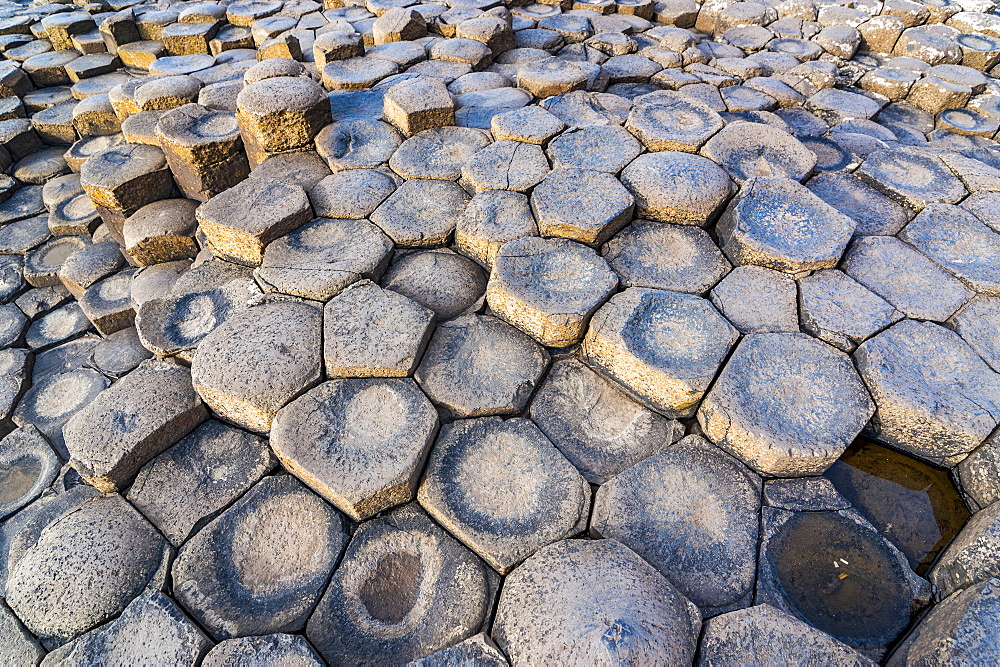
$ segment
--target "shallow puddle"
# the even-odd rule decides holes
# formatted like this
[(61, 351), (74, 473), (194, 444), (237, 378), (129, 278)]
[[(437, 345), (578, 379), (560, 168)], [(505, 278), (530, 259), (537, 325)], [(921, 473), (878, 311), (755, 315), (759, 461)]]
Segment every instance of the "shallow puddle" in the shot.
[(8, 465), (0, 464), (0, 506), (4, 506), (17, 500), (29, 492), (38, 479), (42, 466), (41, 461), (34, 457), (22, 457)]
[(934, 467), (864, 438), (859, 438), (825, 474), (843, 496), (885, 537), (904, 553), (917, 574), (924, 574), (938, 553), (961, 529), (970, 515), (946, 471)]
[(784, 598), (812, 625), (848, 643), (871, 645), (886, 644), (900, 634), (909, 623), (911, 595), (903, 566), (893, 557), (884, 541), (871, 531), (834, 512), (796, 512), (772, 539), (768, 556)]

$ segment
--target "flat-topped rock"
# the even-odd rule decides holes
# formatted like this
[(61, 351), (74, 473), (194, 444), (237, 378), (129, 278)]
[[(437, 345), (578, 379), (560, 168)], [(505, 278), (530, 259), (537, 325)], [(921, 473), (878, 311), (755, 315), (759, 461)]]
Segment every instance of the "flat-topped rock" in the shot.
[(156, 125), (156, 135), (179, 188), (187, 196), (200, 201), (205, 201), (240, 182), (249, 174), (249, 167), (236, 118), (232, 112), (210, 109), (198, 104), (188, 104), (163, 114)]
[(184, 613), (172, 600), (159, 591), (151, 591), (135, 599), (118, 618), (59, 648), (46, 657), (44, 663), (83, 664), (115, 658), (132, 663), (140, 663), (147, 660), (168, 661), (174, 664), (194, 664), (212, 646), (212, 642)]
[(307, 637), (328, 662), (336, 664), (370, 660), (407, 662), (448, 647), (479, 632), (487, 618), (497, 579), (485, 564), (437, 525), (417, 506), (412, 504), (360, 525), (330, 583), (307, 625)]
[(549, 362), (549, 354), (529, 337), (507, 324), (491, 316), (467, 315), (451, 321), (439, 324), (415, 373), (415, 377), (421, 388), (435, 404), (457, 417), (472, 417), (521, 413)]
[(353, 169), (335, 173), (325, 177), (308, 191), (309, 200), (316, 215), (322, 217), (352, 219), (363, 219), (370, 215), (396, 188), (396, 181), (392, 176), (382, 171), (370, 169)]
[[(196, 212), (197, 219), (212, 248), (213, 254), (226, 260), (252, 266), (259, 265), (262, 261), (265, 247), (272, 241), (298, 228), (313, 217), (311, 207), (305, 190), (297, 185), (287, 184), (276, 178), (249, 178), (199, 206)], [(248, 216), (243, 213), (250, 208), (254, 211), (254, 216)]]
[(649, 151), (681, 151), (691, 153), (697, 152), (701, 146), (724, 127), (724, 120), (705, 102), (677, 92), (663, 90), (640, 98), (629, 114), (625, 127), (642, 142)]
[(192, 616), (218, 640), (247, 635), (297, 631), (302, 629), (348, 540), (343, 519), (335, 510), (290, 475), (264, 478), (234, 504), (181, 547), (172, 566), (173, 591), (176, 598)]
[(868, 667), (875, 664), (872, 660), (836, 639), (789, 614), (768, 604), (754, 606), (720, 615), (706, 621), (700, 648), (699, 665), (704, 665), (751, 660), (764, 664), (784, 661), (790, 655), (813, 660), (857, 667)]
[(12, 664), (38, 664), (46, 653), (37, 641), (24, 627), (17, 617), (4, 602), (0, 602), (0, 656)]
[(410, 501), (414, 497), (419, 473), (438, 426), (437, 415), (430, 402), (411, 379), (372, 379), (334, 380), (321, 384), (290, 403), (277, 414), (272, 429), (271, 446), (286, 468), (355, 520), (364, 520), (388, 508)]
[(14, 423), (20, 426), (34, 425), (47, 438), (61, 458), (70, 459), (63, 437), (62, 427), (78, 412), (89, 403), (111, 383), (106, 377), (94, 371), (77, 366), (67, 372), (56, 373), (35, 381), (32, 387), (26, 391), (17, 406), (12, 416)]
[(308, 146), (321, 129), (331, 121), (331, 113), (326, 93), (320, 85), (309, 78), (283, 76), (268, 78), (247, 86), (238, 94), (236, 117), (251, 164), (259, 164), (267, 154), (298, 149)]
[(896, 310), (892, 305), (839, 270), (823, 270), (799, 280), (799, 305), (802, 328), (818, 338), (848, 353), (852, 352), (856, 346), (904, 317), (903, 313)]
[(487, 190), (478, 193), (469, 201), (462, 216), (457, 222), (455, 232), (455, 242), (461, 252), (487, 268), (491, 267), (500, 249), (506, 242), (538, 234), (538, 229), (531, 210), (528, 197), (523, 194), (504, 190)]
[(0, 442), (0, 463), (5, 471), (0, 480), (0, 517), (6, 517), (16, 512), (36, 499), (54, 480), (61, 466), (60, 460), (39, 431), (32, 424), (10, 431)]
[(336, 122), (323, 128), (315, 137), (316, 150), (334, 172), (350, 169), (369, 169), (378, 167), (388, 161), (399, 147), (402, 140), (398, 132), (392, 126), (377, 120), (358, 119)]
[(408, 137), (431, 128), (451, 125), (455, 124), (454, 103), (442, 80), (431, 77), (418, 77), (400, 82), (388, 88), (383, 99), (383, 118), (398, 129), (402, 134)]
[(566, 239), (544, 239), (537, 237), (526, 237), (505, 244), (496, 255), (487, 291), (487, 299), (491, 309), (501, 318), (511, 323), (544, 345), (552, 347), (565, 347), (581, 340), (589, 317), (617, 287), (618, 279), (605, 262), (590, 248)]
[(463, 168), (476, 152), (490, 145), (489, 137), (479, 129), (448, 126), (431, 128), (415, 134), (402, 142), (388, 160), (390, 168), (396, 173), (405, 178), (425, 178), (447, 180), (457, 180), (461, 177)]
[(195, 528), (241, 495), (277, 464), (264, 439), (209, 419), (190, 434), (143, 466), (127, 494), (127, 499), (138, 509), (176, 546), (180, 546)]
[(506, 658), (496, 647), (487, 634), (479, 634), (452, 646), (436, 652), (426, 657), (408, 664), (414, 667), (432, 667), (433, 665), (455, 663), (471, 663), (485, 667), (502, 667), (509, 664)]
[(563, 540), (540, 550), (507, 578), (501, 594), (492, 636), (502, 650), (516, 663), (544, 663), (567, 660), (589, 663), (612, 655), (616, 659), (632, 659), (644, 663), (687, 663), (694, 658), (701, 621), (698, 610), (650, 565), (629, 549), (615, 540)]
[(704, 226), (713, 220), (733, 191), (733, 183), (723, 169), (707, 158), (678, 151), (662, 151), (639, 156), (626, 167), (621, 176), (622, 182), (635, 199), (637, 215), (654, 221)]
[[(993, 431), (1000, 415), (997, 405), (1000, 388), (1000, 376), (987, 366), (968, 344), (953, 332), (933, 323), (904, 320), (860, 345), (854, 354), (855, 363), (877, 406), (871, 429), (879, 439), (915, 456), (949, 467), (959, 462)], [(924, 368), (938, 368), (936, 373), (927, 373)]]
[(461, 315), (480, 311), (487, 284), (487, 275), (477, 264), (466, 257), (445, 248), (398, 252), (381, 281), (382, 287), (399, 293), (433, 312), (438, 321), (453, 319)]
[(582, 347), (584, 361), (619, 384), (631, 395), (645, 405), (670, 418), (691, 416), (730, 348), (738, 337), (738, 333), (707, 300), (688, 294), (641, 288), (629, 288), (614, 297), (594, 315)]
[(393, 242), (377, 227), (366, 220), (317, 218), (272, 242), (266, 247), (260, 267), (254, 273), (266, 290), (321, 301), (328, 300), (359, 279), (378, 279), (384, 273), (392, 253)]
[(304, 667), (320, 667), (324, 664), (306, 640), (301, 636), (285, 634), (273, 634), (269, 635), (244, 637), (226, 640), (218, 644), (207, 653), (201, 663), (207, 667), (239, 667), (246, 664), (282, 663)]
[(237, 313), (201, 340), (191, 366), (192, 381), (196, 390), (214, 412), (240, 426), (259, 432), (267, 432), (277, 411), (295, 397), (320, 380), (322, 374), (321, 343), (321, 310), (315, 306), (293, 301), (278, 301), (259, 305)]
[(93, 498), (57, 519), (32, 540), (16, 562), (9, 562), (5, 601), (33, 634), (48, 648), (54, 648), (82, 634), (104, 621), (121, 613), (135, 597), (147, 590), (156, 590), (164, 584), (170, 548), (159, 533), (133, 508), (117, 494)]
[(867, 184), (915, 211), (919, 211), (931, 203), (956, 203), (966, 195), (966, 189), (959, 180), (938, 157), (912, 147), (908, 147), (876, 152), (870, 155), (857, 171), (857, 176)]
[(581, 475), (532, 422), (522, 419), (502, 420), (493, 417), (474, 420), (462, 420), (445, 427), (433, 450), (418, 495), (419, 502), (434, 518), (499, 572), (504, 575), (541, 547), (580, 532), (585, 526), (590, 500), (589, 488)]
[(564, 133), (554, 139), (549, 143), (546, 153), (551, 160), (553, 168), (580, 168), (617, 174), (640, 154), (642, 146), (628, 131), (616, 125), (592, 126)]
[(945, 598), (955, 592), (987, 581), (1000, 573), (995, 556), (1000, 546), (1000, 503), (995, 502), (974, 514), (958, 534), (942, 553), (928, 574), (928, 578), (935, 586), (938, 598)]
[(1000, 236), (973, 214), (957, 206), (945, 204), (929, 204), (900, 232), (900, 238), (913, 246), (936, 263), (949, 271), (978, 293), (995, 296), (1000, 295), (1000, 276), (996, 272), (996, 266), (1000, 256)]
[(540, 147), (533, 144), (508, 140), (499, 140), (475, 153), (462, 168), (462, 184), (476, 193), (486, 190), (507, 190), (526, 193), (539, 183), (549, 172), (549, 163)]
[(698, 420), (708, 438), (762, 474), (777, 476), (796, 476), (820, 474), (835, 461), (860, 432), (876, 409), (847, 355), (804, 334), (755, 334), (742, 339), (698, 411)]
[(893, 235), (899, 232), (905, 225), (909, 217), (908, 211), (903, 206), (852, 174), (838, 173), (822, 173), (809, 180), (806, 185), (811, 192), (842, 213), (853, 219), (856, 223), (855, 236), (883, 235)]
[(139, 266), (145, 266), (184, 259), (192, 258), (198, 253), (198, 247), (194, 238), (197, 222), (195, 214), (199, 202), (189, 199), (165, 199), (145, 205), (126, 220), (122, 230), (125, 251), (131, 260)]
[(469, 199), (469, 195), (457, 184), (453, 182), (418, 178), (407, 180), (371, 214), (370, 220), (380, 228), (398, 245), (409, 247), (425, 247), (445, 244), (451, 235)]
[(602, 243), (631, 220), (634, 204), (633, 197), (614, 176), (606, 173), (580, 169), (555, 169), (532, 191), (530, 202), (541, 235), (565, 238), (592, 245)]
[(603, 485), (596, 494), (591, 529), (592, 535), (616, 539), (632, 549), (654, 567), (708, 616), (747, 606), (752, 598), (755, 575), (761, 483), (759, 478), (739, 462), (700, 437), (693, 435), (626, 470)]

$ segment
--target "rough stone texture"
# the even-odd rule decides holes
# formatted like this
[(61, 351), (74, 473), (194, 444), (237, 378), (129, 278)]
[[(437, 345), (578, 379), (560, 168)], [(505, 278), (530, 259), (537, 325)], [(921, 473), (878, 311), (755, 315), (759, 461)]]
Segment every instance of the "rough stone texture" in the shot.
[(785, 178), (801, 182), (811, 174), (816, 164), (816, 155), (790, 134), (777, 128), (756, 123), (737, 123), (726, 126), (702, 147), (701, 154), (719, 163), (739, 184), (754, 178)]
[(1000, 278), (995, 267), (1000, 259), (1000, 236), (971, 213), (960, 207), (944, 204), (931, 204), (924, 208), (900, 233), (900, 238), (912, 245), (929, 258), (952, 273), (977, 293), (995, 296), (1000, 295)]
[(321, 344), (321, 310), (315, 306), (297, 302), (276, 301), (262, 304), (235, 314), (202, 339), (191, 366), (192, 381), (195, 389), (215, 413), (240, 426), (259, 432), (267, 432), (277, 411), (295, 397), (319, 381), (322, 373)]
[(621, 181), (635, 198), (637, 216), (656, 221), (704, 226), (713, 220), (733, 191), (733, 183), (725, 171), (709, 159), (687, 153), (674, 151), (663, 151), (640, 156), (631, 162), (622, 172)]
[(852, 357), (877, 406), (870, 428), (879, 439), (901, 450), (940, 465), (953, 467), (981, 443), (995, 428), (1000, 417), (1000, 376), (988, 367), (969, 345), (953, 332), (933, 323), (904, 320), (860, 345)]
[(296, 667), (320, 667), (324, 664), (306, 640), (300, 636), (284, 634), (272, 634), (258, 637), (241, 637), (221, 642), (207, 653), (202, 663), (204, 667), (240, 667), (253, 664), (284, 664)]
[(48, 648), (54, 648), (82, 634), (102, 622), (121, 613), (134, 598), (146, 590), (154, 590), (163, 585), (170, 548), (157, 531), (133, 508), (118, 495), (109, 495), (90, 499), (51, 523), (27, 545), (15, 562), (9, 562), (5, 601), (33, 634)]
[(337, 512), (293, 477), (284, 475), (264, 478), (233, 505), (185, 544), (172, 565), (173, 590), (176, 598), (199, 623), (218, 640), (246, 635), (296, 631), (302, 629), (348, 539), (343, 520)]
[(419, 77), (400, 82), (385, 91), (383, 114), (385, 120), (390, 123), (406, 136), (412, 136), (417, 133), (431, 128), (455, 124), (454, 104), (443, 82), (439, 79), (427, 77)]
[(255, 275), (267, 290), (320, 301), (327, 301), (352, 283), (360, 279), (378, 279), (384, 271), (392, 254), (392, 242), (379, 228), (366, 220), (317, 218), (270, 243), (264, 252), (260, 267), (255, 271)]
[(644, 288), (629, 288), (614, 297), (595, 314), (583, 343), (582, 352), (586, 362), (615, 381), (640, 402), (668, 417), (687, 417), (692, 415), (730, 348), (736, 341), (738, 333), (708, 301), (692, 295)]
[(166, 199), (146, 205), (126, 220), (123, 227), (124, 248), (129, 258), (139, 266), (145, 266), (194, 257), (199, 252), (194, 237), (197, 222), (195, 214), (198, 203), (187, 199)]
[(856, 346), (904, 317), (904, 315), (883, 299), (838, 270), (823, 270), (798, 281), (800, 318), (803, 330), (849, 354)]
[(432, 311), (438, 320), (449, 320), (466, 313), (476, 312), (480, 310), (487, 285), (487, 277), (484, 271), (473, 261), (448, 249), (437, 249), (403, 252), (398, 253), (381, 281), (383, 287), (403, 295), (420, 305)]
[(181, 665), (194, 664), (213, 644), (173, 601), (158, 591), (152, 591), (135, 599), (118, 618), (61, 647), (46, 657), (43, 664), (140, 664), (149, 661)]
[(0, 481), (3, 486), (3, 493), (0, 499), (0, 518), (5, 518), (35, 500), (54, 480), (61, 465), (59, 459), (39, 431), (32, 424), (12, 431), (0, 441), (0, 468), (3, 472)]
[(723, 119), (705, 102), (676, 92), (664, 90), (642, 98), (630, 113), (625, 127), (651, 151), (680, 151), (694, 153), (711, 137), (724, 127)]
[(955, 592), (987, 581), (1000, 573), (996, 555), (1000, 547), (1000, 503), (995, 502), (975, 513), (940, 556), (928, 574), (928, 578), (935, 587), (938, 598), (945, 598)]
[(899, 232), (907, 222), (909, 215), (907, 209), (852, 174), (838, 173), (823, 173), (809, 180), (807, 186), (809, 190), (842, 213), (852, 218), (856, 222), (855, 235), (859, 236), (880, 235), (893, 235)]
[(470, 197), (460, 186), (452, 182), (422, 179), (412, 179), (406, 181), (371, 214), (370, 219), (398, 245), (409, 247), (425, 247), (446, 244)]
[(409, 505), (360, 525), (307, 627), (307, 637), (329, 663), (408, 662), (448, 647), (477, 633), (486, 620), (495, 588), (495, 578), (484, 563), (434, 523), (416, 505)]
[(509, 664), (506, 658), (496, 647), (487, 635), (481, 634), (472, 637), (450, 647), (443, 649), (410, 664), (414, 667), (430, 667), (443, 664), (473, 664), (479, 667), (504, 667)]
[(294, 150), (308, 146), (321, 128), (330, 123), (331, 115), (326, 93), (320, 85), (307, 77), (270, 77), (246, 87), (238, 94), (236, 116), (251, 165), (259, 164), (270, 153)]
[(503, 420), (492, 417), (474, 420), (460, 420), (444, 428), (431, 456), (418, 495), (419, 502), (435, 519), (500, 573), (505, 574), (541, 547), (579, 532), (585, 528), (590, 500), (589, 486), (575, 468), (530, 421), (522, 419)]
[(500, 190), (488, 190), (476, 194), (469, 202), (456, 226), (455, 233), (455, 242), (460, 251), (487, 268), (491, 268), (497, 254), (504, 243), (539, 233), (527, 198), (524, 194)]
[(411, 379), (371, 379), (334, 380), (321, 384), (290, 403), (276, 415), (272, 429), (271, 447), (286, 468), (356, 521), (364, 520), (386, 509), (413, 500), (419, 474), (438, 427), (437, 415), (431, 404)]
[(195, 528), (240, 496), (277, 464), (265, 440), (259, 437), (212, 420), (204, 423), (175, 445), (152, 460), (141, 469), (126, 496), (175, 546), (180, 546)]
[[(111, 383), (108, 379), (95, 371), (77, 366), (36, 380), (31, 388), (22, 397), (13, 414), (12, 419), (18, 426), (34, 425), (47, 438), (61, 458), (66, 459), (70, 457), (65, 444), (62, 431), (63, 427), (75, 414), (89, 403)], [(35, 364), (37, 374), (39, 364)]]
[(795, 476), (820, 474), (835, 461), (860, 432), (876, 409), (847, 355), (804, 334), (753, 334), (742, 339), (698, 410), (698, 419), (707, 438), (764, 475)]
[(46, 654), (34, 637), (26, 630), (17, 617), (6, 604), (0, 601), (0, 658), (12, 665), (37, 665)]
[(805, 663), (834, 664), (855, 667), (868, 667), (875, 664), (867, 657), (825, 633), (768, 604), (762, 604), (720, 615), (705, 621), (698, 665), (708, 665), (749, 662), (760, 664), (775, 664), (787, 661), (790, 655)]
[(915, 211), (919, 211), (931, 203), (955, 203), (966, 195), (965, 187), (938, 157), (914, 148), (900, 148), (890, 150), (878, 151), (869, 156), (858, 171), (857, 176), (864, 182)]
[(541, 550), (507, 578), (501, 594), (493, 634), (500, 648), (517, 664), (543, 664), (566, 661), (587, 664), (602, 660), (634, 661), (638, 664), (686, 664), (693, 660), (701, 621), (698, 610), (651, 566), (616, 540), (589, 541), (564, 540)]
[(496, 255), (486, 294), (489, 305), (496, 315), (514, 325), (544, 345), (552, 347), (564, 347), (581, 341), (589, 317), (617, 287), (618, 280), (605, 261), (588, 247), (565, 239), (544, 239), (536, 237), (527, 237), (506, 243)]
[(678, 443), (628, 469), (602, 486), (596, 496), (591, 528), (593, 535), (617, 539), (634, 550), (656, 568), (707, 616), (747, 606), (752, 598), (756, 567), (760, 479), (737, 461), (698, 436), (689, 436)]
[(529, 337), (494, 317), (475, 315), (466, 315), (438, 326), (414, 375), (421, 388), (437, 406), (459, 418), (520, 413), (524, 409), (549, 361), (549, 354)]
[(634, 203), (634, 199), (615, 177), (607, 173), (578, 169), (554, 169), (531, 193), (531, 206), (541, 235), (566, 238), (591, 245), (602, 243), (631, 220)]

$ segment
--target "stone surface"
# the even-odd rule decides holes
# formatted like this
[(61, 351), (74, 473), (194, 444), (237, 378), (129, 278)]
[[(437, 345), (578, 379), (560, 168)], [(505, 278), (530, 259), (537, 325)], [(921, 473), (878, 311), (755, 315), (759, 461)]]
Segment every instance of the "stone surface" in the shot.
[(241, 637), (220, 642), (206, 654), (202, 664), (208, 667), (239, 667), (246, 664), (262, 664), (273, 663), (293, 665), (297, 667), (320, 667), (323, 663), (319, 657), (304, 638), (295, 635), (281, 634), (273, 634), (256, 637)]
[(0, 517), (6, 517), (16, 512), (36, 499), (54, 480), (61, 465), (58, 457), (38, 430), (32, 424), (12, 431), (0, 441), (0, 465), (4, 469), (0, 481)]
[(656, 568), (707, 616), (747, 606), (752, 598), (755, 575), (760, 487), (760, 479), (737, 461), (698, 436), (689, 436), (676, 444), (626, 470), (602, 486), (596, 496), (591, 528), (593, 534), (618, 540), (630, 547)]
[(541, 550), (508, 578), (501, 593), (493, 635), (499, 646), (516, 664), (541, 663), (566, 660), (587, 663), (597, 660), (634, 660), (641, 663), (662, 663), (681, 664), (693, 661), (701, 622), (699, 612), (655, 569), (622, 544), (614, 540), (588, 541), (564, 540)]
[(942, 599), (959, 590), (965, 589), (985, 582), (1000, 574), (1000, 569), (997, 565), (996, 554), (1000, 546), (1000, 503), (993, 503), (974, 514), (959, 533), (942, 553), (928, 574), (928, 578), (935, 587), (937, 596)]
[(527, 198), (524, 194), (503, 190), (487, 190), (476, 194), (469, 202), (456, 225), (455, 234), (455, 242), (461, 252), (487, 268), (491, 267), (500, 248), (506, 243), (520, 238), (538, 235), (538, 230)]
[(424, 247), (441, 245), (447, 242), (469, 198), (468, 194), (456, 183), (445, 181), (422, 179), (411, 179), (406, 181), (371, 214), (370, 219), (398, 245), (408, 247)]
[(631, 395), (645, 405), (670, 418), (692, 416), (720, 365), (739, 334), (708, 301), (692, 295), (644, 288), (629, 288), (614, 297), (595, 314), (583, 342), (583, 360), (618, 383)]
[(501, 574), (507, 574), (519, 563), (543, 546), (583, 531), (591, 495), (585, 481), (574, 467), (530, 421), (522, 419), (503, 420), (492, 418), (458, 421), (444, 428), (429, 460), (417, 498), (429, 514)]
[(732, 182), (724, 170), (709, 159), (687, 153), (669, 150), (639, 156), (624, 169), (621, 178), (622, 182), (635, 198), (637, 215), (654, 221), (704, 226), (713, 220), (733, 191)]
[(195, 389), (215, 413), (240, 426), (258, 432), (267, 432), (277, 411), (295, 397), (319, 381), (322, 374), (321, 343), (321, 310), (315, 306), (299, 302), (277, 301), (262, 304), (240, 312), (227, 320), (202, 339), (191, 366), (191, 377)]
[(531, 192), (531, 206), (541, 235), (565, 238), (592, 245), (601, 244), (630, 221), (635, 200), (615, 177), (606, 173), (580, 169), (555, 169)]
[(334, 380), (321, 384), (293, 401), (278, 413), (272, 426), (271, 443), (276, 455), (286, 468), (356, 521), (364, 520), (386, 509), (412, 500), (416, 490), (418, 476), (438, 426), (437, 415), (429, 401), (411, 379), (366, 379)]
[(477, 633), (486, 620), (495, 587), (495, 578), (485, 564), (432, 521), (416, 505), (409, 505), (360, 525), (307, 627), (307, 637), (328, 662), (336, 664), (369, 661), (407, 662), (448, 647)]
[(436, 319), (440, 321), (452, 319), (466, 313), (479, 312), (487, 285), (487, 275), (476, 263), (457, 253), (443, 249), (398, 252), (381, 281), (382, 287), (401, 294), (434, 313)]
[(845, 354), (804, 334), (755, 334), (744, 337), (726, 364), (698, 411), (698, 420), (708, 438), (762, 474), (787, 477), (820, 474), (833, 463), (860, 432), (875, 410), (864, 384)]
[(291, 476), (283, 475), (263, 479), (181, 548), (172, 566), (173, 591), (179, 603), (217, 640), (247, 635), (297, 631), (302, 629), (347, 541), (343, 519), (336, 511)]

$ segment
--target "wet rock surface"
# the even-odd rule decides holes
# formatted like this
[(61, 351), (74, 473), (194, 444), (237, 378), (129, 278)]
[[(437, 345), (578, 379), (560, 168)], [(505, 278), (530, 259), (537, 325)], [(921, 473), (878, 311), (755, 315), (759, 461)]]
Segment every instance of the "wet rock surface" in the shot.
[(314, 664), (811, 662), (857, 664), (997, 663), (996, 605), (1000, 392), (1000, 21), (993, 0), (829, 4), (823, 0), (590, 0), (574, 2), (273, 0), (242, 2), (0, 0), (0, 661), (5, 663)]

